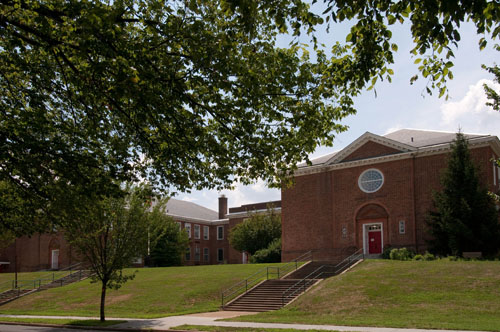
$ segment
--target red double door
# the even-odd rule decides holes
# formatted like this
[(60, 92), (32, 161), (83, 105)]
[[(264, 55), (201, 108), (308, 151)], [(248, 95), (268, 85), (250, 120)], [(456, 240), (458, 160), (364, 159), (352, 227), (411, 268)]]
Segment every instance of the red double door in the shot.
[(382, 250), (381, 231), (370, 231), (372, 232), (368, 232), (369, 252), (369, 254), (382, 254)]

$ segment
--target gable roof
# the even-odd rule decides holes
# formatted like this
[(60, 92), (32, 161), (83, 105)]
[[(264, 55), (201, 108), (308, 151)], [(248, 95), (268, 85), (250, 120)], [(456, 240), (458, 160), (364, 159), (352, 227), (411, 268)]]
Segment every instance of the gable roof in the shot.
[(360, 147), (369, 141), (377, 143), (394, 149), (403, 152), (408, 152), (416, 149), (414, 147), (409, 145), (386, 137), (377, 135), (369, 132), (366, 132), (346, 147), (337, 153), (328, 160), (327, 159), (326, 164), (332, 164), (340, 162)]
[[(440, 131), (434, 131), (415, 129), (402, 129), (397, 131), (390, 133), (384, 136), (385, 137), (399, 142), (404, 143), (417, 148), (451, 143), (456, 137), (456, 133)], [(487, 137), (492, 135), (472, 134), (463, 134), (469, 140), (482, 137)]]
[(186, 201), (170, 198), (167, 203), (165, 210), (165, 214), (172, 216), (179, 216), (187, 218), (200, 219), (209, 221), (218, 220), (218, 212), (215, 211), (194, 203)]
[[(311, 166), (304, 163), (298, 165), (299, 169), (304, 169), (308, 167), (320, 167), (330, 165), (342, 164), (343, 160), (359, 148), (368, 142), (373, 142), (401, 151), (400, 154), (404, 154), (410, 152), (427, 151), (442, 148), (450, 144), (456, 138), (456, 133), (452, 132), (435, 131), (416, 129), (402, 129), (382, 136), (367, 132), (362, 135), (342, 150), (311, 160)], [(498, 144), (498, 137), (484, 134), (468, 134), (464, 133), (465, 137), (471, 142), (485, 140), (490, 141), (494, 141)]]

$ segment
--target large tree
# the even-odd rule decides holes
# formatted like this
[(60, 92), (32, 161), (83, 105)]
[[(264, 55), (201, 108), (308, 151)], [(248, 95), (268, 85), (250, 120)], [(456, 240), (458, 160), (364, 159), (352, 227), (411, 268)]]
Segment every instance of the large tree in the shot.
[[(151, 191), (146, 187), (125, 188), (126, 195), (119, 197), (96, 197), (92, 200), (88, 198), (85, 203), (86, 207), (85, 211), (77, 211), (65, 224), (64, 235), (68, 242), (74, 246), (83, 262), (89, 264), (89, 268), (93, 272), (92, 280), (101, 283), (100, 320), (105, 321), (105, 302), (107, 289), (117, 289), (128, 280), (133, 278), (135, 274), (124, 274), (123, 269), (130, 266), (134, 260), (146, 256), (148, 246), (154, 247), (157, 241), (163, 234), (166, 227), (171, 221), (169, 217), (164, 214), (164, 210), (166, 201), (160, 201), (151, 208)], [(79, 207), (85, 205), (80, 202)]]
[(432, 238), (429, 242), (429, 248), (431, 252), (441, 255), (456, 255), (460, 256), (465, 252), (482, 252), (484, 256), (491, 256), (497, 253), (500, 248), (500, 226), (494, 201), (483, 184), (479, 180), (476, 167), (471, 158), (466, 138), (462, 133), (458, 133), (456, 138), (452, 145), (452, 151), (448, 162), (448, 166), (442, 177), (442, 190), (434, 193), (433, 198), (434, 208), (429, 214), (428, 219), (429, 231)]
[[(19, 195), (32, 202), (35, 211), (48, 215), (56, 222), (67, 217), (65, 200), (68, 196), (119, 193), (116, 182), (147, 178), (157, 188), (178, 189), (228, 187), (235, 180), (247, 183), (259, 177), (276, 184), (320, 144), (331, 145), (335, 134), (346, 129), (340, 120), (354, 112), (353, 97), (380, 78), (390, 78), (396, 45), (391, 40), (390, 25), (408, 20), (416, 43), (414, 53), (422, 55), (421, 73), (443, 94), (446, 79), (451, 77), (452, 51), (459, 38), (458, 27), (463, 21), (472, 20), (480, 33), (498, 34), (499, 9), (496, 1), (451, 2), (447, 1), (326, 1), (325, 20), (354, 23), (345, 44), (333, 44), (331, 59), (314, 38), (314, 28), (324, 20), (310, 11), (309, 5), (299, 0), (257, 1), (171, 1), (121, 0), (117, 1), (1, 0), (0, 7), (0, 180), (9, 182)], [(314, 62), (309, 59), (309, 51), (295, 41), (287, 50), (276, 47), (277, 35), (288, 32), (292, 34), (309, 33), (314, 43)]]

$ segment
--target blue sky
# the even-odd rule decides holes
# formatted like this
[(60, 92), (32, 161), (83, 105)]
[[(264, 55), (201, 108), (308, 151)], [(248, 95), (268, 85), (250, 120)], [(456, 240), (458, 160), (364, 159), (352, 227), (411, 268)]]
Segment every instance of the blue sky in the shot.
[[(417, 73), (417, 66), (410, 54), (410, 50), (413, 46), (407, 27), (400, 27), (393, 31), (394, 41), (400, 46), (395, 58), (393, 82), (389, 83), (385, 81), (376, 83), (377, 96), (373, 91), (366, 91), (354, 102), (358, 112), (341, 122), (349, 126), (349, 130), (336, 136), (333, 147), (319, 147), (309, 158), (313, 158), (342, 149), (366, 131), (381, 135), (403, 128), (413, 128), (456, 132), (460, 126), (465, 133), (480, 133), (500, 136), (500, 113), (495, 112), (485, 106), (486, 99), (483, 87), (484, 82), (494, 86), (500, 91), (500, 85), (495, 85), (492, 81), (493, 76), (481, 68), (481, 64), (492, 65), (498, 61), (500, 53), (493, 50), (492, 45), (483, 51), (479, 51), (478, 46), (479, 39), (472, 24), (464, 24), (461, 29), (461, 39), (458, 50), (454, 51), (455, 55), (453, 71), (454, 79), (448, 83), (449, 99), (437, 98), (437, 91), (431, 96), (424, 93), (426, 85), (422, 78), (410, 86), (410, 78)], [(217, 211), (217, 198), (222, 194), (227, 195), (230, 207), (251, 203), (281, 199), (280, 190), (269, 189), (264, 182), (259, 181), (247, 187), (235, 183), (235, 190), (224, 190), (220, 192), (213, 190), (193, 191), (189, 193), (178, 193), (175, 198), (190, 201)], [(331, 45), (337, 40), (342, 42), (349, 26), (332, 27), (329, 33), (318, 31), (318, 39), (326, 45)], [(287, 46), (284, 38), (281, 46)]]

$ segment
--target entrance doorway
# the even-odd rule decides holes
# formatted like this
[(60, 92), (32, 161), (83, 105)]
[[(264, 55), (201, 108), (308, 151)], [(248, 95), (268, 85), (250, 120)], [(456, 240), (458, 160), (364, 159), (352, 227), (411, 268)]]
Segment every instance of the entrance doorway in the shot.
[(383, 246), (382, 223), (378, 223), (374, 224), (365, 224), (363, 228), (364, 248), (364, 253), (370, 255), (377, 255), (382, 253)]
[(59, 251), (58, 249), (56, 250), (52, 250), (51, 254), (51, 269), (58, 269), (59, 265), (58, 259), (59, 257)]

